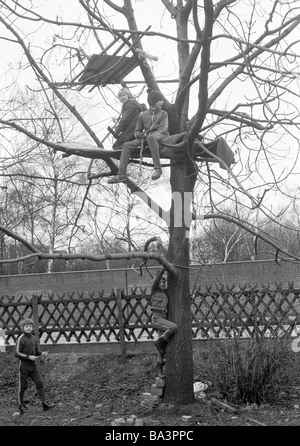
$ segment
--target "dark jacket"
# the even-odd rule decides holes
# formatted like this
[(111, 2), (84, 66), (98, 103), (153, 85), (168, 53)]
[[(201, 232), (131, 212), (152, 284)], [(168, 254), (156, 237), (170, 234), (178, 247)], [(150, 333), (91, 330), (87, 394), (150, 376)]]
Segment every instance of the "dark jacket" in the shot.
[(167, 312), (168, 300), (167, 291), (158, 289), (156, 292), (151, 295), (151, 297), (150, 304), (152, 313), (158, 313), (164, 315), (162, 316), (166, 316)]
[(134, 99), (129, 99), (126, 103), (122, 105), (121, 114), (121, 118), (118, 124), (115, 129), (115, 133), (119, 135), (113, 145), (113, 148), (121, 148), (121, 145), (125, 142), (133, 140), (135, 138), (134, 133), (139, 114), (143, 111), (143, 106)]
[(32, 364), (32, 362), (28, 357), (33, 355), (36, 356), (41, 356), (42, 354), (41, 350), (40, 350), (37, 338), (32, 334), (22, 333), (17, 340), (15, 350), (15, 357), (16, 357), (22, 361)]
[(145, 134), (147, 135), (155, 133), (160, 135), (163, 137), (168, 135), (168, 113), (164, 110), (154, 110), (150, 109), (143, 112), (139, 115), (134, 133), (135, 137), (139, 139)]
[(162, 313), (165, 317), (167, 313), (168, 298), (167, 291), (168, 290), (162, 290), (159, 288), (159, 284), (160, 280), (164, 273), (164, 268), (162, 268), (157, 274), (155, 278), (154, 279), (151, 290), (150, 306), (153, 313)]

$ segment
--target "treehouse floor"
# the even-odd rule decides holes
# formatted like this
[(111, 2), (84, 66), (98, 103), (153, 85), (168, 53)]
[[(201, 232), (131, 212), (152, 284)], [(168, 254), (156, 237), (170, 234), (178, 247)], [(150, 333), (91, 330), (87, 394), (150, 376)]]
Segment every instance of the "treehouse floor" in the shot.
[[(220, 167), (226, 168), (223, 163), (228, 167), (235, 162), (233, 153), (231, 149), (223, 138), (217, 138), (216, 140), (206, 143), (194, 142), (194, 160), (199, 162), (203, 161), (214, 162), (219, 162)], [(107, 150), (102, 147), (98, 147), (88, 143), (78, 141), (80, 142), (60, 142), (55, 145), (55, 150), (64, 152), (63, 156), (66, 157), (73, 155), (75, 155), (92, 159), (102, 159), (104, 160), (108, 158), (119, 160), (121, 155), (121, 149), (115, 150)], [(184, 161), (185, 155), (185, 148), (184, 137), (185, 133), (167, 136), (160, 145), (160, 158), (165, 159), (174, 160), (179, 162)], [(142, 158), (151, 158), (151, 154), (149, 149), (146, 145), (142, 152)], [(138, 147), (132, 156), (134, 163), (134, 159), (141, 158), (141, 151)]]

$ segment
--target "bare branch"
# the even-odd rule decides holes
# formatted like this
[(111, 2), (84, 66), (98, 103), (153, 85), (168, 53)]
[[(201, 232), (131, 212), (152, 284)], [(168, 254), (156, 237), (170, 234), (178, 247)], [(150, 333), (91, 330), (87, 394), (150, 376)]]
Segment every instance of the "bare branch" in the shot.
[(36, 256), (39, 251), (32, 245), (29, 243), (22, 237), (18, 235), (12, 231), (0, 224), (0, 231), (1, 231), (10, 237), (20, 242), (25, 246), (33, 253), (35, 253), (34, 255)]
[(176, 18), (176, 16), (178, 12), (177, 8), (173, 5), (173, 3), (168, 0), (161, 0), (163, 4), (164, 4), (166, 8), (170, 13), (172, 17)]
[(207, 106), (208, 98), (208, 75), (210, 64), (210, 51), (211, 41), (213, 26), (213, 3), (211, 0), (207, 0), (204, 4), (205, 19), (205, 23), (202, 35), (204, 40), (202, 49), (201, 60), (201, 64), (199, 80), (198, 109), (196, 113), (195, 118), (190, 130), (191, 137), (196, 137), (199, 133), (204, 120), (206, 115)]
[(140, 258), (146, 261), (151, 259), (155, 260), (167, 270), (171, 274), (175, 276), (177, 275), (177, 271), (173, 264), (166, 260), (166, 258), (160, 253), (141, 251), (127, 253), (105, 254), (98, 255), (86, 254), (69, 254), (57, 253), (51, 254), (38, 251), (34, 246), (30, 244), (23, 238), (1, 225), (0, 226), (0, 230), (10, 237), (18, 241), (28, 248), (33, 253), (28, 255), (22, 256), (12, 259), (0, 260), (0, 264), (9, 264), (23, 261), (35, 258), (39, 260), (46, 259), (74, 260), (78, 259), (85, 260), (101, 261), (106, 260), (118, 260), (123, 259), (128, 260), (136, 258)]
[[(113, 9), (123, 15), (125, 15), (124, 9), (125, 8), (121, 7), (110, 0), (104, 0), (105, 3)], [(84, 1), (80, 0), (80, 3), (84, 6), (83, 2)]]
[(249, 233), (253, 235), (256, 239), (260, 239), (271, 246), (276, 249), (276, 260), (278, 260), (279, 252), (280, 252), (288, 257), (297, 261), (300, 261), (300, 257), (297, 256), (280, 247), (277, 243), (275, 243), (269, 238), (264, 235), (258, 230), (253, 229), (248, 226), (238, 219), (228, 215), (219, 214), (207, 214), (202, 217), (204, 220), (211, 219), (222, 219), (232, 223), (240, 227)]
[(234, 3), (238, 0), (221, 0), (215, 5), (214, 10), (214, 17), (216, 20), (224, 8), (226, 8), (233, 3)]
[(57, 88), (56, 89), (50, 80), (40, 68), (32, 56), (29, 50), (22, 39), (12, 26), (7, 23), (0, 16), (0, 22), (2, 22), (7, 29), (16, 37), (26, 56), (31, 65), (32, 69), (37, 73), (40, 78), (44, 80), (49, 86), (57, 96), (76, 117), (99, 147), (101, 147), (101, 143), (96, 135), (91, 129), (89, 125), (85, 122), (81, 116), (77, 111), (75, 107), (70, 105), (63, 95), (61, 95)]

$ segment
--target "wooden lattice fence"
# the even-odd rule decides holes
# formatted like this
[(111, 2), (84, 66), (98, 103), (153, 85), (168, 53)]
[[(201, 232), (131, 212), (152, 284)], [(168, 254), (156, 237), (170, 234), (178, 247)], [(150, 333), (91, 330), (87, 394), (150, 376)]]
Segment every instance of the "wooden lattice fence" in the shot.
[(127, 296), (120, 290), (112, 291), (111, 296), (104, 296), (104, 291), (61, 293), (63, 294), (46, 293), (31, 296), (27, 295), (1, 297), (0, 308), (0, 322), (5, 330), (6, 334), (7, 345), (14, 344), (20, 333), (19, 323), (25, 316), (34, 319), (35, 331), (39, 332), (41, 344), (55, 344), (63, 342), (79, 343), (84, 342), (101, 342), (120, 341), (123, 336), (126, 341), (136, 341), (154, 339), (155, 331), (151, 324), (151, 314), (149, 304), (150, 295), (146, 294), (146, 289), (140, 289), (140, 293), (136, 295), (136, 290), (132, 290), (131, 295)]
[(241, 286), (221, 287), (216, 291), (211, 292), (211, 287), (206, 287), (206, 291), (198, 290), (191, 296), (191, 306), (193, 317), (194, 336), (204, 338), (220, 338), (230, 339), (237, 335), (240, 337), (252, 337), (256, 335), (281, 336), (290, 336), (297, 327), (299, 323), (300, 302), (299, 299), (300, 290), (293, 287), (293, 283), (290, 283), (288, 288), (283, 289), (282, 284), (276, 284), (275, 287), (266, 286), (258, 288), (245, 285)]
[[(150, 298), (146, 288), (134, 289), (127, 295), (120, 289), (112, 290), (111, 296), (104, 296), (104, 291), (61, 293), (51, 293), (47, 292), (37, 295), (4, 296), (0, 297), (0, 329), (4, 328), (6, 335), (6, 345), (13, 345), (20, 333), (19, 323), (25, 316), (34, 319), (35, 331), (40, 333), (40, 343), (52, 346), (60, 343), (119, 342), (123, 345), (127, 342), (140, 342), (155, 339), (156, 332), (151, 323)], [(243, 286), (221, 287), (216, 291), (212, 291), (209, 287), (197, 289), (191, 296), (191, 311), (192, 337), (199, 339), (230, 339), (237, 335), (247, 338), (258, 334), (271, 336), (286, 335), (290, 336), (299, 323), (299, 314), (300, 304), (299, 300), (300, 290), (294, 289), (292, 283), (286, 290), (279, 284), (275, 288), (266, 287), (260, 288)]]

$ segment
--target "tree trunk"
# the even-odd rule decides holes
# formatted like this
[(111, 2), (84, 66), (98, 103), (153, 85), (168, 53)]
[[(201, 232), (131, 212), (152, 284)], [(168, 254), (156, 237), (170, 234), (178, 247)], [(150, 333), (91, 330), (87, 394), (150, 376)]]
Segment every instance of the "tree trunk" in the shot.
[(190, 209), (192, 192), (195, 182), (196, 177), (195, 172), (190, 170), (191, 167), (188, 162), (178, 165), (176, 164), (171, 166), (171, 179), (172, 195), (173, 199), (171, 208), (169, 248), (167, 257), (173, 264), (176, 268), (178, 272), (177, 276), (169, 276), (168, 281), (168, 294), (169, 298), (168, 317), (170, 320), (175, 321), (178, 326), (178, 332), (171, 339), (167, 348), (166, 361), (166, 383), (164, 395), (164, 402), (173, 402), (183, 404), (187, 404), (193, 402), (194, 398), (193, 389), (193, 361), (190, 294), (189, 269), (189, 232), (191, 220), (191, 211)]
[(183, 233), (186, 228), (175, 228), (170, 235), (170, 241), (169, 256), (175, 266), (180, 265), (177, 277), (169, 277), (168, 285), (169, 305), (168, 318), (178, 324), (178, 331), (171, 339), (167, 348), (166, 361), (166, 383), (164, 395), (164, 402), (174, 402), (183, 404), (187, 404), (192, 402), (194, 398), (193, 391), (193, 366), (192, 343), (191, 318), (190, 301), (189, 276), (189, 271), (188, 267), (189, 261), (189, 244)]

